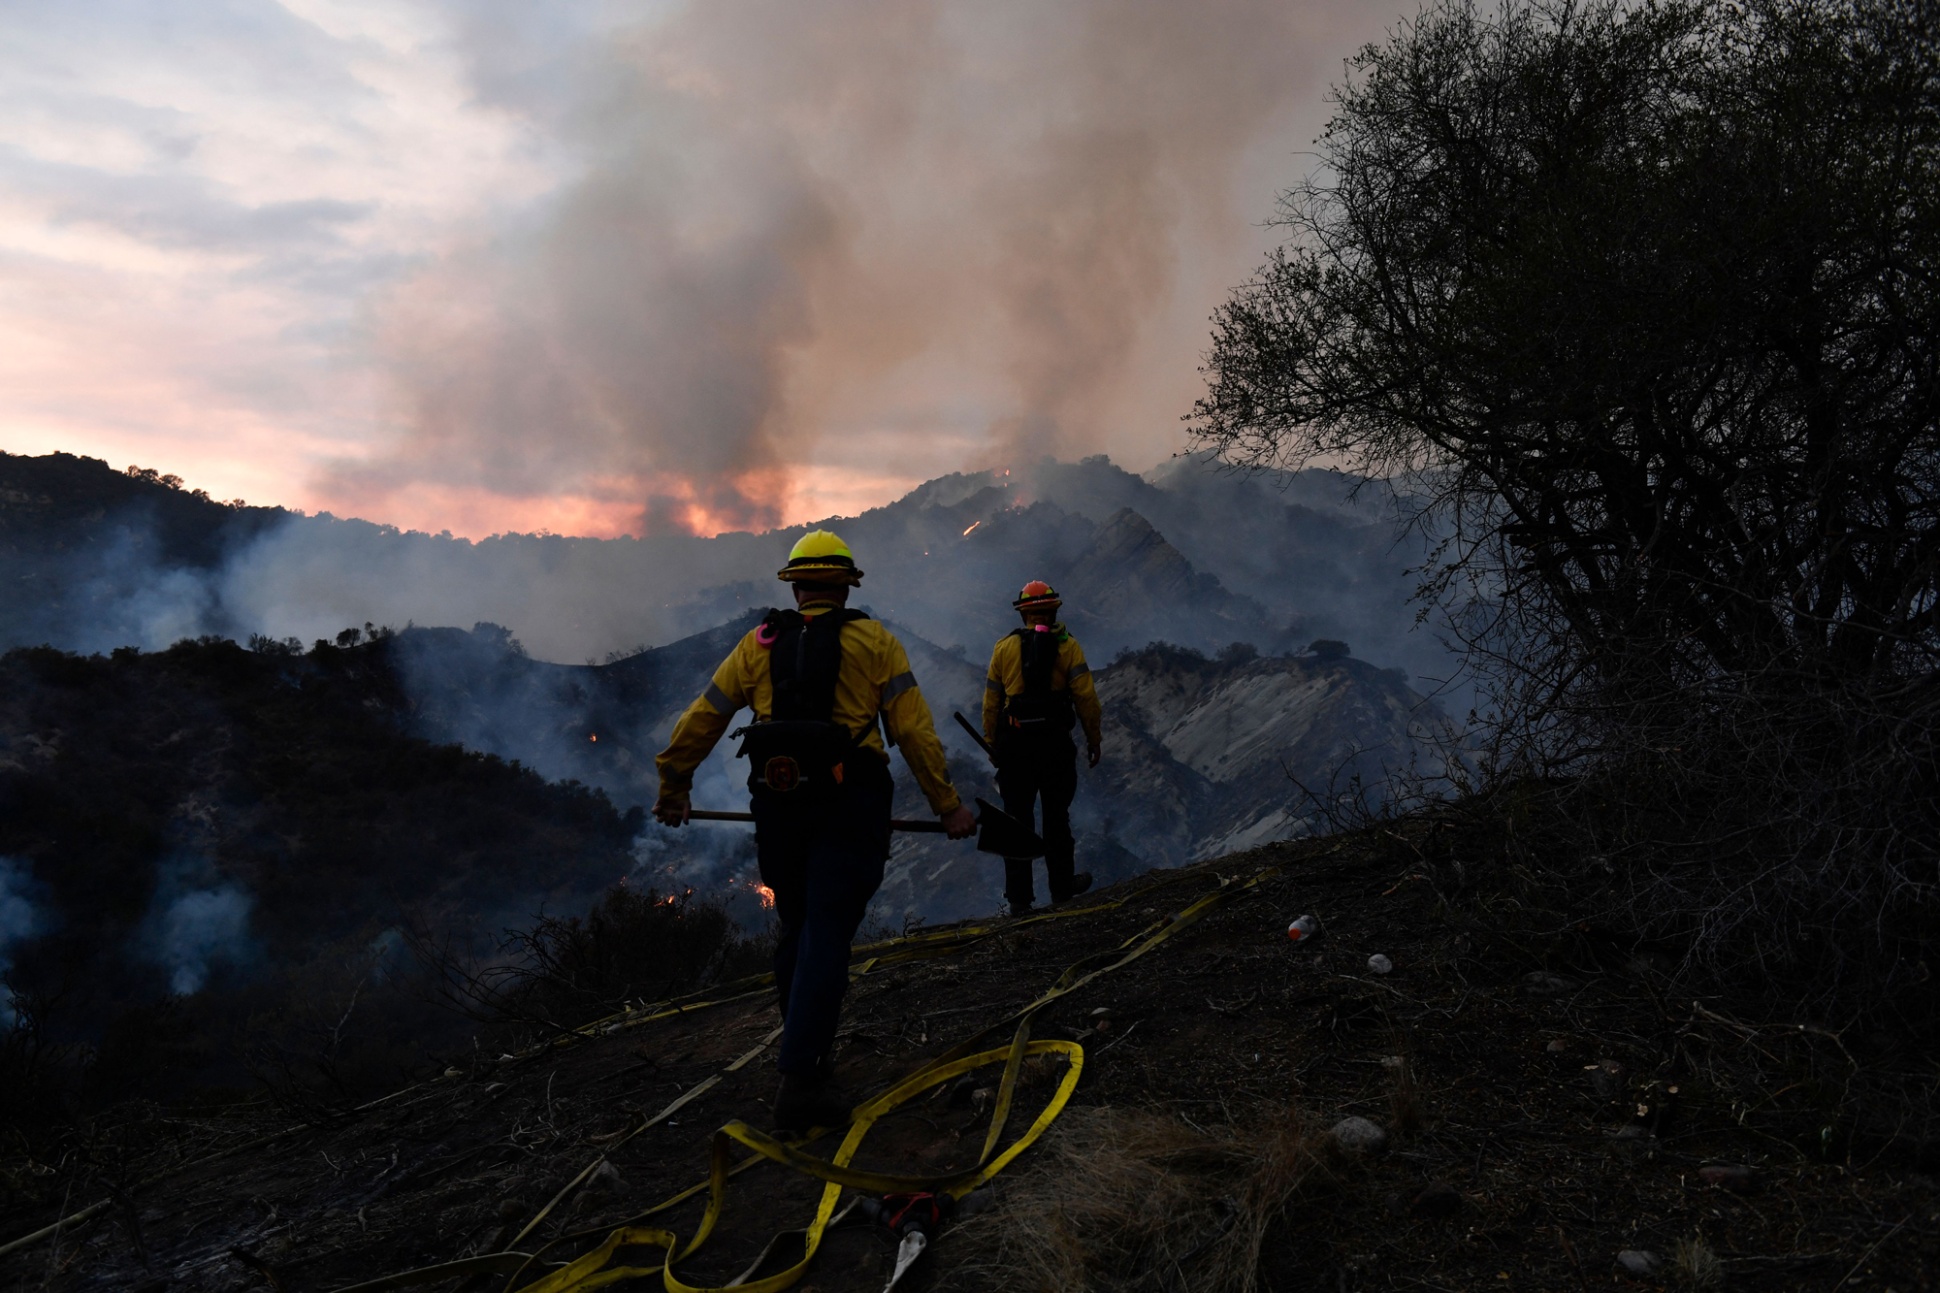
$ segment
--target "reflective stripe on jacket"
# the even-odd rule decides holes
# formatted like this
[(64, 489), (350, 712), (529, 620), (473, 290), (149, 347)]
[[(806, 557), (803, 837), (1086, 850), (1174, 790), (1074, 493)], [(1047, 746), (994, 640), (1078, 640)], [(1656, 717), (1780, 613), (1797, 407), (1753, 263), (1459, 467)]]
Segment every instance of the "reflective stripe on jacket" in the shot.
[[(877, 721), (879, 714), (891, 742), (899, 747), (933, 811), (942, 816), (962, 802), (949, 777), (929, 708), (917, 686), (903, 645), (878, 621), (863, 619), (842, 625), (842, 663), (836, 684), (833, 721), (859, 736), (858, 744), (886, 761), (888, 757)], [(760, 646), (752, 629), (717, 669), (704, 693), (679, 717), (667, 747), (656, 758), (662, 800), (691, 788), (693, 773), (727, 731), (735, 712), (746, 706), (760, 722), (772, 716), (773, 697), (768, 648)], [(811, 604), (801, 609), (808, 617), (833, 608), (830, 604)]]
[[(1088, 745), (1098, 745), (1101, 739), (1101, 706), (1081, 645), (1059, 625), (1052, 630), (1063, 635), (1051, 679), (1052, 690), (1068, 690), (1077, 717), (1084, 729)], [(1015, 635), (1005, 635), (994, 647), (987, 675), (983, 706), (983, 727), (985, 739), (993, 744), (997, 741), (1005, 697), (1022, 695), (1025, 687), (1021, 643)]]

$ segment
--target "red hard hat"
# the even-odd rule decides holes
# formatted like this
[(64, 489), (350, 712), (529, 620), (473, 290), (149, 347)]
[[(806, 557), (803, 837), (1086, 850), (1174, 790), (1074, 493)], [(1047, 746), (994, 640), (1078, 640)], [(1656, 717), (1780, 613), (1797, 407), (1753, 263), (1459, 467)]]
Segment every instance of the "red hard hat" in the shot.
[(1061, 599), (1053, 587), (1043, 580), (1032, 580), (1024, 585), (1018, 596), (1012, 603), (1016, 610), (1055, 609), (1061, 606)]

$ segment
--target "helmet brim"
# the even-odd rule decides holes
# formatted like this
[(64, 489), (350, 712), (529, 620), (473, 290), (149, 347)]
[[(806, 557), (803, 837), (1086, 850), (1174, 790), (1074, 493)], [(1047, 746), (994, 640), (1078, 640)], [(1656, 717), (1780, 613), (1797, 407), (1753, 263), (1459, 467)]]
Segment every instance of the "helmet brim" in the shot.
[(849, 565), (824, 564), (818, 565), (805, 562), (801, 564), (792, 564), (777, 572), (777, 579), (787, 582), (801, 582), (843, 584), (859, 588), (864, 572)]

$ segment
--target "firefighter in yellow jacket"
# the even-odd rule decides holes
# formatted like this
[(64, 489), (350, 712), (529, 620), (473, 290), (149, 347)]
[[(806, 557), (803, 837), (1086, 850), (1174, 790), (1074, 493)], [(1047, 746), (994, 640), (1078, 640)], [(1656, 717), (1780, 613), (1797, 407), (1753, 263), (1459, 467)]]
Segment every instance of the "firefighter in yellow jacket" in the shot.
[(686, 824), (693, 775), (744, 705), (754, 711), (740, 753), (748, 758), (760, 875), (773, 892), (781, 930), (774, 958), (775, 981), (783, 1022), (778, 1063), (782, 1078), (774, 1116), (778, 1130), (846, 1124), (850, 1106), (832, 1086), (831, 1050), (847, 983), (851, 941), (883, 876), (889, 848), (892, 783), (882, 731), (903, 750), (904, 758), (951, 839), (966, 838), (976, 827), (947, 775), (944, 753), (900, 642), (882, 626), (844, 603), (862, 577), (847, 546), (834, 534), (817, 529), (798, 541), (778, 577), (792, 584), (797, 609), (771, 611), (718, 668), (705, 692), (684, 712), (656, 762), (661, 783), (654, 816), (667, 826)]
[[(1033, 822), (1033, 801), (1042, 800), (1042, 829), (1050, 899), (1056, 904), (1090, 888), (1090, 873), (1074, 873), (1074, 840), (1068, 816), (1077, 781), (1073, 726), (1083, 724), (1088, 765), (1096, 768), (1101, 756), (1101, 708), (1081, 645), (1054, 617), (1062, 602), (1055, 590), (1042, 580), (1028, 582), (1013, 603), (1024, 625), (996, 643), (989, 666), (983, 708), (983, 732), (995, 755), (1005, 812), (1028, 826)], [(1013, 915), (1028, 910), (1035, 900), (1030, 859), (1006, 859), (1006, 899)]]

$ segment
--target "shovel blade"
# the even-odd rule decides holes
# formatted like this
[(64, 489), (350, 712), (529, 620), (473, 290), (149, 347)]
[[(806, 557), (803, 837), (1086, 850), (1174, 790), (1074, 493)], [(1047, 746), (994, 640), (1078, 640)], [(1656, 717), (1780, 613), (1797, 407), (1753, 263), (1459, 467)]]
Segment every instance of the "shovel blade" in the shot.
[(1044, 856), (1047, 848), (1041, 838), (1027, 826), (979, 797), (975, 802), (979, 808), (977, 850), (1009, 858), (1036, 858)]

